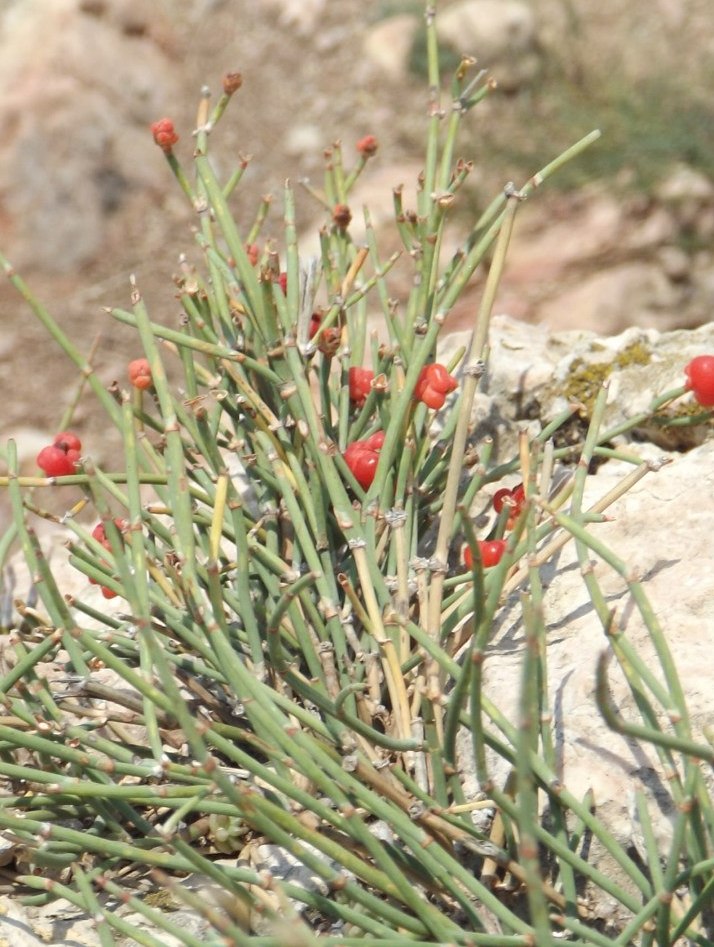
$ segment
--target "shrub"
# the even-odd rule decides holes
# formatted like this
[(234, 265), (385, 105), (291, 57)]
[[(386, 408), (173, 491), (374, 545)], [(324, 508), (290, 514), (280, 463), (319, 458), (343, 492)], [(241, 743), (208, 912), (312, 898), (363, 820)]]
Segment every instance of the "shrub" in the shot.
[[(13, 444), (9, 444), (7, 486), (15, 524), (1, 551), (18, 535), (42, 605), (23, 608), (10, 633), (16, 661), (0, 682), (7, 715), (0, 724), (0, 773), (6, 781), (0, 825), (22, 847), (28, 867), (16, 882), (49, 898), (64, 896), (96, 918), (103, 945), (117, 933), (151, 945), (162, 930), (184, 943), (263, 943), (546, 945), (558, 938), (581, 944), (665, 943), (685, 934), (699, 944), (712, 830), (682, 805), (668, 866), (645, 876), (623, 849), (613, 853), (637, 891), (617, 891), (588, 864), (577, 843), (585, 831), (611, 844), (593, 811), (556, 784), (546, 702), (539, 570), (565, 540), (617, 562), (590, 534), (602, 513), (581, 508), (588, 465), (613, 433), (601, 430), (604, 392), (596, 400), (590, 424), (574, 480), (552, 493), (553, 435), (569, 415), (547, 421), (511, 461), (492, 463), (489, 443), (469, 443), (471, 405), (484, 368), (489, 318), (518, 203), (596, 137), (592, 133), (517, 189), (507, 185), (451, 260), (442, 259), (442, 234), (471, 164), (454, 158), (458, 128), (491, 85), (464, 60), (455, 73), (448, 112), (432, 100), (416, 209), (409, 212), (395, 189), (395, 224), (414, 270), (413, 290), (401, 307), (388, 294), (393, 257), (383, 259), (366, 210), (367, 244), (357, 247), (350, 237), (352, 187), (377, 150), (373, 138), (344, 161), (339, 145), (327, 153), (319, 259), (306, 260), (298, 246), (291, 186), (284, 192), (284, 244), (261, 239), (262, 213), (246, 228), (231, 216), (230, 198), (242, 172), (220, 182), (208, 157), (210, 139), (240, 81), (229, 81), (212, 112), (207, 95), (200, 100), (192, 179), (177, 155), (178, 135), (167, 118), (152, 130), (197, 217), (202, 267), (185, 267), (177, 285), (183, 316), (175, 328), (154, 323), (134, 282), (130, 309), (112, 308), (110, 316), (137, 329), (137, 347), (125, 361), (142, 368), (130, 391), (106, 392), (79, 351), (4, 260), (10, 278), (83, 376), (125, 445), (122, 470), (102, 471), (86, 446), (78, 468), (60, 478), (19, 477)], [(74, 486), (80, 505), (93, 508), (93, 530), (68, 516), (70, 562), (118, 606), (97, 608), (87, 596), (65, 599), (33, 530), (31, 490)], [(503, 594), (521, 583), (527, 637), (519, 720), (504, 720), (482, 693), (483, 659)], [(654, 743), (680, 774), (681, 799), (704, 798), (698, 761), (713, 758), (689, 733), (685, 708), (667, 731), (659, 728), (638, 666), (632, 679), (645, 719), (637, 738)], [(469, 350), (444, 367), (432, 368), (443, 320), (486, 253), (493, 255)], [(205, 920), (200, 939), (134, 893), (130, 881), (146, 873)], [(518, 470), (524, 483), (517, 504), (503, 502), (484, 536), (476, 536), (469, 512), (484, 486)], [(617, 898), (628, 919), (613, 942), (577, 895), (583, 880)], [(276, 878), (249, 865), (248, 853), (265, 840), (308, 871), (310, 883)], [(467, 798), (458, 738), (472, 743), (478, 779), (488, 798)], [(486, 748), (513, 766), (512, 792), (490, 779)], [(50, 661), (76, 682), (76, 700), (65, 700), (44, 675)], [(430, 88), (440, 88), (433, 20), (426, 17)], [(132, 926), (114, 909), (118, 900), (142, 915), (155, 932)], [(652, 618), (652, 636), (675, 693), (676, 676)], [(585, 578), (606, 625), (609, 618), (593, 575)], [(188, 875), (205, 879), (211, 898), (180, 882)], [(473, 818), (485, 804), (499, 814), (491, 826)], [(684, 392), (684, 385), (653, 402), (652, 414)], [(498, 543), (499, 555), (484, 561), (484, 539)], [(647, 614), (641, 587), (630, 579), (633, 597)], [(549, 803), (552, 832), (541, 821), (543, 799)], [(368, 329), (379, 311), (379, 336)]]

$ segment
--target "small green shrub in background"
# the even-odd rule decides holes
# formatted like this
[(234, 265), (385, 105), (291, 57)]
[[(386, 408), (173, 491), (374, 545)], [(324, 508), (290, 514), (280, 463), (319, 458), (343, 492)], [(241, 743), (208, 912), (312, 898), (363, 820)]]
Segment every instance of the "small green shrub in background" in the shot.
[[(48, 477), (19, 477), (12, 442), (4, 484), (14, 507), (14, 527), (1, 544), (4, 558), (17, 537), (32, 572), (39, 604), (23, 603), (9, 633), (15, 663), (0, 682), (6, 712), (0, 723), (0, 827), (23, 851), (18, 890), (31, 899), (63, 896), (95, 917), (102, 945), (121, 935), (154, 946), (163, 930), (186, 944), (455, 944), (511, 947), (553, 945), (708, 943), (701, 915), (711, 892), (712, 812), (699, 765), (714, 754), (693, 739), (666, 644), (638, 583), (624, 575), (651, 632), (677, 712), (663, 731), (646, 670), (623, 648), (643, 716), (637, 738), (655, 745), (674, 776), (669, 785), (680, 810), (666, 867), (646, 873), (612, 840), (589, 806), (557, 784), (548, 717), (539, 567), (572, 539), (583, 557), (600, 554), (618, 571), (625, 567), (590, 534), (606, 507), (649, 469), (643, 464), (593, 511), (581, 507), (587, 469), (615, 432), (600, 429), (605, 392), (597, 397), (585, 441), (566, 450), (582, 460), (573, 479), (553, 492), (554, 436), (571, 414), (547, 420), (511, 461), (492, 463), (489, 443), (469, 443), (471, 406), (484, 366), (490, 313), (518, 203), (597, 136), (590, 134), (519, 188), (509, 185), (492, 203), (455, 256), (444, 260), (442, 236), (471, 165), (455, 152), (460, 124), (491, 86), (466, 60), (456, 70), (446, 108), (433, 93), (415, 209), (395, 190), (395, 224), (414, 269), (413, 290), (402, 306), (389, 297), (391, 258), (383, 259), (366, 210), (366, 244), (358, 247), (350, 237), (352, 187), (378, 147), (367, 135), (352, 157), (335, 144), (326, 156), (319, 258), (303, 257), (295, 230), (293, 189), (285, 186), (283, 241), (263, 239), (264, 204), (249, 227), (234, 220), (229, 203), (245, 167), (221, 182), (208, 159), (209, 142), (241, 80), (230, 74), (215, 108), (201, 97), (191, 175), (176, 153), (178, 137), (169, 119), (155, 123), (154, 135), (196, 214), (201, 267), (184, 264), (176, 285), (183, 315), (175, 327), (154, 323), (134, 283), (130, 309), (113, 309), (110, 316), (137, 329), (128, 390), (105, 391), (82, 354), (4, 260), (9, 277), (68, 356), (123, 439), (124, 463), (119, 471), (101, 470), (65, 430), (41, 459)], [(77, 502), (66, 518), (71, 564), (122, 605), (109, 611), (63, 596), (32, 528), (37, 490), (74, 485)], [(520, 586), (526, 636), (519, 720), (505, 720), (483, 694), (483, 660), (503, 597)], [(441, 367), (435, 353), (444, 319), (487, 252), (493, 257), (469, 349)], [(205, 919), (208, 932), (199, 939), (135, 892), (135, 881), (146, 874)], [(245, 853), (263, 839), (281, 847), (319, 881), (308, 887), (251, 868)], [(472, 815), (485, 801), (467, 798), (456, 736), (470, 733), (478, 779), (503, 831), (479, 828)], [(502, 494), (487, 534), (476, 536), (468, 513), (484, 486), (519, 471), (523, 487)], [(602, 841), (632, 884), (622, 891), (590, 867), (579, 843), (586, 832)], [(606, 891), (627, 919), (619, 932), (605, 931), (579, 895), (584, 884)], [(61, 662), (80, 700), (66, 701), (41, 675), (49, 661)], [(510, 791), (490, 779), (486, 749), (512, 764)], [(429, 88), (441, 86), (432, 13), (427, 14)], [(179, 882), (188, 874), (205, 878), (220, 895), (204, 898)], [(591, 572), (585, 580), (606, 629), (611, 618)], [(123, 901), (154, 926), (133, 928), (114, 908)], [(137, 745), (121, 730), (128, 712), (146, 736)], [(684, 392), (683, 386), (656, 399), (652, 415)], [(105, 713), (87, 713), (93, 697), (108, 701)], [(114, 672), (115, 685), (97, 682), (99, 670)], [(544, 800), (550, 809), (550, 832), (540, 823)], [(611, 716), (601, 669), (602, 711)]]
[(616, 74), (604, 78), (602, 84), (582, 86), (569, 80), (557, 66), (551, 65), (537, 88), (525, 91), (508, 102), (514, 130), (506, 136), (498, 130), (490, 142), (491, 162), (517, 168), (532, 167), (538, 158), (569, 139), (569, 130), (575, 124), (587, 127), (594, 123), (603, 130), (603, 146), (586, 151), (582, 160), (568, 165), (553, 181), (558, 189), (572, 190), (596, 179), (625, 191), (656, 195), (658, 186), (674, 168), (683, 163), (709, 177), (714, 174), (714, 126), (710, 99), (669, 71), (634, 86)]

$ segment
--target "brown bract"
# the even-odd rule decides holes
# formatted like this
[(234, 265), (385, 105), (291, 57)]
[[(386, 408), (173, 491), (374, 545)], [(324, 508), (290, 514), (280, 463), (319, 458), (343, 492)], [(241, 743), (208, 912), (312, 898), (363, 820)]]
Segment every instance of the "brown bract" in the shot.
[(352, 219), (352, 215), (350, 209), (346, 204), (341, 203), (334, 206), (332, 214), (333, 222), (338, 229), (345, 230), (349, 225)]
[(229, 72), (224, 75), (222, 81), (223, 92), (227, 95), (233, 95), (242, 85), (243, 80), (241, 72)]

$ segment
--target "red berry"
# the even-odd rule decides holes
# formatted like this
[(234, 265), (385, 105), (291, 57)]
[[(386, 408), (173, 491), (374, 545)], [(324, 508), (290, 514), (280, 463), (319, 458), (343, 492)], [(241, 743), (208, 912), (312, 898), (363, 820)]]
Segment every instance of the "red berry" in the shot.
[[(70, 475), (75, 473), (75, 460), (68, 453), (55, 446), (47, 446), (38, 453), (36, 460), (37, 465), (41, 468), (48, 477), (56, 477)], [(72, 451), (72, 456), (76, 453)]]
[(506, 529), (512, 529), (521, 513), (526, 503), (525, 492), (522, 482), (514, 488), (511, 494), (511, 503), (513, 508), (511, 514), (508, 519), (506, 525)]
[(321, 324), (322, 319), (322, 315), (318, 312), (313, 312), (310, 319), (309, 330), (309, 337), (312, 339), (319, 329)]
[[(92, 537), (108, 550), (111, 550), (111, 545), (106, 534), (104, 523), (100, 521), (94, 528), (91, 533)], [(114, 518), (114, 525), (121, 534), (129, 527), (127, 521), (121, 518)]]
[[(93, 529), (91, 535), (96, 540), (106, 549), (111, 551), (111, 544), (106, 534), (104, 523), (100, 522)], [(101, 592), (105, 599), (111, 599), (117, 596), (117, 593), (105, 586), (101, 586)], [(128, 524), (123, 518), (115, 518), (114, 523), (117, 529), (121, 532), (127, 529)], [(95, 585), (99, 584), (97, 580), (90, 578), (90, 584)], [(106, 561), (102, 560), (102, 564), (106, 565)]]
[(76, 473), (76, 467), (80, 459), (81, 441), (74, 432), (61, 432), (55, 436), (52, 444), (42, 449), (37, 456), (36, 462), (48, 477), (54, 477), (70, 475)]
[(369, 437), (363, 442), (367, 448), (377, 451), (382, 450), (386, 436), (384, 431), (377, 431)]
[(348, 445), (344, 453), (344, 458), (354, 477), (363, 489), (367, 490), (373, 482), (379, 459), (379, 452), (383, 445), (385, 437), (384, 432), (379, 431), (364, 440), (356, 441)]
[(422, 391), (419, 399), (430, 408), (436, 410), (442, 407), (445, 401), (445, 397), (443, 393), (437, 391), (430, 386), (426, 386)]
[(451, 376), (443, 365), (433, 362), (422, 369), (414, 389), (414, 398), (426, 404), (429, 408), (438, 409), (442, 407), (446, 399), (446, 395), (457, 388), (458, 384), (455, 378)]
[(506, 547), (506, 541), (497, 539), (488, 541), (480, 540), (479, 544), (483, 566), (486, 568), (497, 565), (502, 557)]
[(128, 376), (131, 384), (136, 388), (140, 390), (148, 389), (153, 383), (151, 369), (147, 358), (139, 358), (131, 361), (128, 365)]
[(356, 149), (363, 157), (368, 158), (373, 156), (378, 151), (378, 141), (374, 135), (368, 134), (361, 138), (356, 145)]
[(73, 450), (80, 454), (82, 445), (80, 440), (77, 435), (72, 432), (62, 432), (57, 434), (53, 440), (53, 446), (57, 447), (66, 452)]
[(512, 494), (511, 490), (508, 488), (500, 488), (494, 495), (492, 501), (493, 506), (496, 513), (500, 513), (506, 503), (510, 501)]
[[(110, 599), (116, 597), (118, 593), (105, 586), (100, 586), (100, 590), (102, 594), (105, 599)], [(91, 585), (99, 585), (100, 583), (95, 579), (90, 577), (89, 581)]]
[(525, 492), (523, 484), (519, 483), (514, 489), (503, 488), (499, 490), (494, 494), (492, 502), (495, 510), (498, 514), (506, 506), (510, 507), (510, 514), (506, 525), (508, 529), (512, 528), (517, 518), (520, 514), (525, 504)]
[(371, 384), (374, 378), (374, 372), (369, 369), (358, 367), (351, 367), (348, 372), (349, 386), (349, 397), (352, 402), (359, 406), (363, 405), (371, 390)]
[[(330, 326), (321, 333), (317, 342), (317, 347), (322, 354), (329, 358), (333, 357), (336, 353), (341, 343), (341, 329), (337, 326)], [(309, 338), (312, 339), (317, 333), (320, 328), (322, 321), (322, 313), (318, 311), (314, 311), (311, 316), (309, 326)]]
[(349, 454), (345, 453), (345, 457), (355, 478), (362, 488), (366, 490), (371, 486), (375, 475), (379, 457), (377, 451), (362, 450)]
[(283, 294), (287, 295), (287, 281), (288, 279), (287, 272), (284, 271), (279, 274), (278, 278), (278, 282), (282, 290)]
[(700, 355), (690, 361), (684, 370), (687, 377), (686, 387), (691, 389), (697, 402), (704, 407), (714, 407), (714, 355)]
[(456, 379), (448, 373), (447, 369), (442, 365), (438, 363), (434, 363), (425, 367), (425, 372), (428, 379), (428, 384), (437, 391), (448, 393), (457, 387)]
[(151, 129), (155, 143), (167, 154), (171, 153), (173, 145), (177, 143), (179, 139), (174, 127), (172, 120), (167, 117), (151, 124)]
[[(484, 568), (489, 568), (498, 564), (504, 553), (507, 543), (503, 540), (479, 540), (478, 542), (482, 564)], [(469, 569), (473, 569), (473, 556), (469, 547), (465, 546), (463, 550), (463, 557), (465, 566)]]

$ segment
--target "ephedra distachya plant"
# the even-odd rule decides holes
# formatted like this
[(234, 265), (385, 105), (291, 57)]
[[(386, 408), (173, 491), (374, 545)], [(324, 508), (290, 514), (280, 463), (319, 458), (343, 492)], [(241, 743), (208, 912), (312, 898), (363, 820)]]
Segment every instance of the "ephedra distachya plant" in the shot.
[[(7, 488), (15, 517), (2, 554), (19, 544), (32, 573), (37, 602), (9, 621), (0, 762), (5, 787), (0, 828), (24, 852), (16, 890), (27, 898), (65, 897), (96, 918), (103, 945), (125, 935), (156, 945), (165, 931), (183, 943), (287, 943), (281, 923), (291, 918), (291, 943), (503, 945), (673, 943), (681, 936), (703, 945), (713, 822), (700, 766), (712, 763), (712, 748), (694, 738), (682, 706), (666, 726), (654, 710), (659, 695), (637, 662), (628, 676), (644, 717), (636, 738), (653, 746), (673, 775), (674, 798), (697, 801), (679, 821), (667, 870), (644, 872), (612, 839), (590, 806), (560, 785), (553, 767), (538, 570), (568, 541), (592, 555), (610, 556), (593, 538), (609, 504), (653, 467), (644, 461), (595, 509), (582, 509), (583, 485), (593, 458), (612, 455), (611, 438), (642, 422), (639, 415), (614, 432), (603, 427), (604, 393), (597, 399), (581, 442), (557, 448), (554, 437), (577, 406), (521, 435), (515, 457), (496, 458), (491, 441), (473, 442), (472, 406), (485, 369), (490, 317), (519, 204), (598, 136), (592, 132), (519, 187), (506, 185), (471, 228), (455, 254), (446, 257), (443, 236), (471, 171), (471, 161), (457, 157), (458, 130), (495, 84), (466, 58), (441, 94), (433, 14), (427, 14), (431, 98), (415, 207), (407, 208), (401, 186), (394, 189), (394, 225), (403, 249), (384, 258), (368, 210), (350, 205), (354, 184), (379, 154), (376, 136), (365, 133), (351, 154), (338, 143), (328, 149), (322, 188), (284, 189), (281, 237), (265, 237), (266, 206), (260, 202), (253, 221), (236, 220), (230, 204), (246, 165), (219, 179), (208, 151), (242, 79), (230, 73), (215, 105), (202, 93), (194, 140), (164, 117), (150, 129), (193, 212), (200, 262), (183, 262), (175, 287), (182, 313), (174, 325), (154, 322), (136, 281), (130, 287), (131, 305), (107, 314), (136, 331), (136, 344), (117, 371), (129, 384), (107, 392), (79, 348), (4, 260), (7, 275), (86, 382), (87, 394), (122, 437), (123, 464), (104, 471), (78, 433), (62, 430), (36, 458), (43, 476), (19, 476), (13, 443), (8, 446)], [(520, 588), (527, 644), (518, 719), (506, 720), (484, 695), (483, 678), (491, 631), (506, 594)], [(37, 494), (63, 486), (76, 492), (65, 518), (71, 566), (88, 577), (87, 595), (65, 596), (36, 536)], [(490, 262), (469, 345), (444, 364), (437, 350), (446, 317), (488, 255)], [(645, 416), (657, 416), (689, 390), (705, 409), (713, 404), (711, 355), (690, 362), (680, 386), (655, 397)], [(199, 938), (134, 892), (146, 875), (203, 919)], [(295, 225), (297, 197), (321, 201), (325, 214), (316, 257), (303, 254)], [(310, 884), (260, 871), (248, 855), (268, 843), (308, 870)], [(580, 843), (586, 833), (608, 846), (630, 885), (617, 889), (592, 868)], [(587, 898), (594, 888), (617, 900), (621, 927), (607, 932)], [(414, 279), (407, 300), (392, 298), (389, 275), (398, 258), (409, 261)], [(468, 734), (482, 796), (468, 796), (458, 736)], [(676, 673), (654, 620), (643, 605), (667, 679), (676, 692)], [(513, 777), (506, 788), (490, 778), (489, 753), (510, 762)], [(67, 702), (45, 676), (47, 666), (60, 667), (76, 698)], [(485, 527), (471, 516), (488, 486), (497, 488)], [(184, 880), (199, 877), (212, 887), (212, 898), (198, 897)], [(129, 929), (117, 903), (143, 916), (146, 927)], [(354, 242), (349, 231), (358, 213), (364, 219), (365, 241)], [(574, 474), (556, 482), (557, 463), (575, 460)], [(126, 739), (126, 720), (140, 727), (140, 738)], [(492, 816), (487, 824), (473, 815), (486, 807)], [(108, 604), (91, 597), (97, 585)]]

